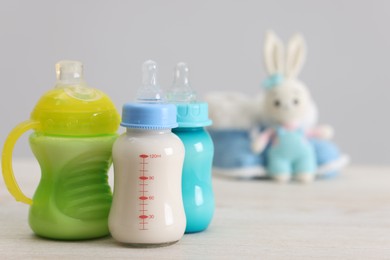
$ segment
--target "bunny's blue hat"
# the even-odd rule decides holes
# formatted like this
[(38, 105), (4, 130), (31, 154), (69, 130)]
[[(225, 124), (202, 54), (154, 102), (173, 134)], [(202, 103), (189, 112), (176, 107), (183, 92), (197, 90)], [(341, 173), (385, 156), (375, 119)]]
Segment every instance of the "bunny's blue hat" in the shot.
[(263, 87), (268, 90), (272, 89), (272, 88), (276, 87), (281, 84), (284, 80), (284, 76), (278, 73), (275, 73), (266, 78), (263, 82)]

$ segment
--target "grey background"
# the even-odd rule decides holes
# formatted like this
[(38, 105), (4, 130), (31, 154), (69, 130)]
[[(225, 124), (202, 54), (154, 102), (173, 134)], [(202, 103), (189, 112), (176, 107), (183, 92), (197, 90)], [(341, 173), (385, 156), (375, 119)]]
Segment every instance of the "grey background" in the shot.
[[(305, 35), (309, 50), (307, 61), (299, 78), (308, 85), (319, 107), (320, 122), (332, 124), (336, 130), (336, 141), (343, 150), (351, 155), (353, 162), (361, 164), (388, 164), (390, 152), (389, 144), (390, 122), (389, 82), (390, 40), (390, 1), (177, 1), (71, 1), (0, 1), (0, 76), (1, 80), (0, 111), (0, 137), (2, 147), (7, 133), (18, 123), (28, 118), (31, 110), (41, 95), (55, 85), (54, 63), (62, 59), (75, 59), (84, 62), (86, 80), (91, 85), (108, 93), (119, 109), (123, 103), (132, 99), (141, 81), (141, 63), (150, 57), (159, 63), (161, 85), (167, 87), (171, 85), (173, 68), (178, 61), (186, 61), (190, 65), (192, 86), (202, 95), (212, 90), (235, 90), (250, 94), (260, 92), (260, 84), (265, 76), (262, 53), (264, 34), (267, 29), (273, 28), (285, 42), (295, 32), (299, 31)], [(18, 157), (33, 157), (27, 143), (27, 137), (23, 137), (17, 144), (14, 155)]]

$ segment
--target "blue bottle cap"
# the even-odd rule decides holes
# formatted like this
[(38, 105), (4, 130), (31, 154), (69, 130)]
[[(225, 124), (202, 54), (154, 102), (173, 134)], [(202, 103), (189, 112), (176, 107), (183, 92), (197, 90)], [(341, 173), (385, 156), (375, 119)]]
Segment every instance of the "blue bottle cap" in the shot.
[(178, 103), (176, 104), (177, 110), (177, 122), (179, 127), (187, 128), (190, 127), (203, 127), (208, 126), (212, 124), (212, 122), (208, 117), (208, 104), (203, 102), (196, 102), (194, 103)]
[(157, 103), (127, 103), (123, 106), (122, 113), (122, 119), (121, 126), (129, 128), (135, 128), (155, 130), (158, 129), (169, 129), (174, 128), (178, 126), (176, 119), (176, 109), (175, 105), (171, 104)]

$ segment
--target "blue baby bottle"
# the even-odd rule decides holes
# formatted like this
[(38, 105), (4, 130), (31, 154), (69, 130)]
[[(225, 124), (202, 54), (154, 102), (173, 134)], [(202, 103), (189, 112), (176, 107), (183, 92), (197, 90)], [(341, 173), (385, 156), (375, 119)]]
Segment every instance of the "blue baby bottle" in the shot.
[(183, 142), (185, 149), (185, 156), (182, 175), (182, 193), (186, 219), (187, 223), (185, 233), (191, 233), (203, 231), (208, 227), (213, 217), (215, 205), (212, 187), (212, 164), (214, 152), (214, 146), (211, 137), (204, 127), (211, 125), (212, 121), (208, 117), (208, 104), (204, 102), (197, 102), (195, 92), (191, 89), (188, 76), (190, 72), (186, 63), (178, 63), (175, 70), (173, 85), (167, 93), (168, 101), (175, 104), (177, 108), (177, 117), (178, 127), (172, 130)]

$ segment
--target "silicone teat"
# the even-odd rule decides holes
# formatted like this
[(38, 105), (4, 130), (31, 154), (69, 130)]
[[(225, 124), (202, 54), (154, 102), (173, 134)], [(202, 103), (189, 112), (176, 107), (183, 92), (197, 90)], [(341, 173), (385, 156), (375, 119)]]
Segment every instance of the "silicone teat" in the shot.
[(157, 80), (157, 63), (151, 60), (148, 60), (143, 63), (142, 70), (143, 75), (142, 78), (142, 85), (140, 89), (138, 90), (137, 97), (136, 99), (141, 102), (161, 102), (163, 98), (162, 90)]
[(192, 89), (189, 83), (189, 69), (187, 64), (183, 62), (181, 62), (176, 65), (175, 70), (173, 84), (171, 88), (167, 94), (167, 96), (170, 102), (178, 103), (185, 102), (185, 103), (192, 102), (196, 101), (196, 94)]
[(57, 85), (62, 85), (73, 84), (82, 83), (83, 81), (83, 65), (81, 62), (77, 61), (63, 60), (64, 61), (59, 61), (55, 66), (56, 69)]
[(57, 62), (56, 66), (56, 73), (57, 81), (56, 88), (65, 88), (66, 93), (71, 96), (78, 99), (83, 100), (89, 100), (87, 101), (94, 100), (100, 98), (99, 93), (94, 89), (89, 87), (84, 80), (83, 75), (83, 64), (78, 61), (65, 60)]

